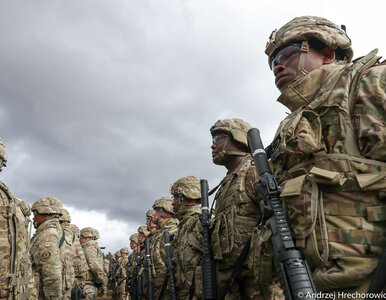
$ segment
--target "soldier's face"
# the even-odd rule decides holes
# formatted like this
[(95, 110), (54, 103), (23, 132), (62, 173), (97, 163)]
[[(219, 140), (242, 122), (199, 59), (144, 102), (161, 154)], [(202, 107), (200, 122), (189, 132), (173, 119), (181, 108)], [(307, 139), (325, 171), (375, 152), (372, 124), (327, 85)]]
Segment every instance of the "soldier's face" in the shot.
[(229, 135), (225, 133), (219, 133), (214, 135), (212, 139), (212, 143), (211, 147), (212, 151), (212, 162), (218, 165), (224, 165), (227, 160), (227, 157), (225, 149), (230, 143), (231, 145), (231, 139)]
[(136, 241), (131, 241), (130, 244), (130, 248), (133, 250), (137, 248), (137, 243), (134, 242)]
[[(272, 64), (273, 66), (273, 71), (275, 78), (275, 84), (280, 91), (283, 92), (289, 84), (293, 82), (297, 75), (300, 53), (296, 48), (289, 46), (290, 50), (282, 56), (288, 59), (276, 60), (274, 59)], [(330, 49), (326, 47), (326, 48), (319, 50), (310, 47), (306, 57), (306, 61), (304, 67), (304, 71), (310, 72), (318, 68), (327, 63), (331, 63), (325, 61), (325, 49)], [(282, 51), (285, 52), (287, 49), (287, 47), (279, 51), (279, 52), (276, 56), (280, 56)]]
[(39, 225), (41, 223), (45, 220), (45, 216), (40, 214), (36, 211), (34, 211), (33, 214), (34, 214), (33, 221), (34, 228), (36, 229)]
[(172, 204), (174, 213), (177, 214), (179, 211), (181, 204), (180, 206), (179, 197), (178, 195), (172, 195)]

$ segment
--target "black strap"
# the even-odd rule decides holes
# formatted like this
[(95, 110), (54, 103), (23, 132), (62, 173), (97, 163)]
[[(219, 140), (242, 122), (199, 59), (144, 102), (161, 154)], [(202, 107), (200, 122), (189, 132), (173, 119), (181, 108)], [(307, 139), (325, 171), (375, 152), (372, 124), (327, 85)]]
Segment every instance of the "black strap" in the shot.
[(196, 267), (194, 270), (193, 276), (192, 283), (189, 288), (189, 300), (192, 300), (194, 295), (195, 287), (195, 279)]
[(238, 276), (239, 275), (243, 264), (246, 258), (250, 248), (251, 238), (251, 236), (246, 243), (237, 261), (232, 273), (230, 277), (228, 278), (226, 287), (220, 299), (223, 300), (230, 289), (234, 281)]
[(73, 237), (72, 242), (74, 242), (76, 237), (75, 234), (76, 233), (73, 233)]
[(64, 242), (65, 238), (65, 232), (62, 228), (62, 235), (61, 239), (59, 243), (59, 249), (60, 249)]
[(368, 294), (377, 294), (381, 292), (386, 285), (386, 278), (385, 274), (386, 266), (386, 246), (383, 251), (379, 261), (374, 275), (372, 279), (368, 290)]

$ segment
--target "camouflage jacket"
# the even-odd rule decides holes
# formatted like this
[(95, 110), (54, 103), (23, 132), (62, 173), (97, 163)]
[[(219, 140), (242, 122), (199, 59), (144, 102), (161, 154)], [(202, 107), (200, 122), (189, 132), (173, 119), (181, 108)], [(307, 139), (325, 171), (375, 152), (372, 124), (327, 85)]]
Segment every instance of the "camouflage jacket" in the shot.
[[(164, 246), (164, 233), (165, 231), (169, 232), (170, 236), (174, 235), (177, 231), (178, 227), (178, 220), (174, 218), (169, 218), (160, 223), (160, 229), (157, 233), (152, 239), (151, 248), (151, 256), (153, 264), (154, 273), (155, 275), (153, 281), (154, 293), (155, 299), (159, 299), (164, 283), (166, 278), (167, 270), (165, 263), (166, 258), (166, 254)], [(164, 297), (166, 293), (166, 289), (165, 288), (163, 293)]]
[[(254, 184), (258, 177), (254, 166), (251, 164), (252, 160), (250, 155), (246, 155), (238, 166), (222, 180), (220, 188), (215, 197), (216, 204), (215, 209), (215, 215), (212, 221), (211, 226), (212, 232), (211, 236), (213, 256), (217, 260), (222, 260), (221, 265), (224, 269), (233, 267), (252, 232), (261, 214), (259, 206), (259, 195), (255, 188)], [(223, 259), (227, 256), (227, 261)]]
[(378, 58), (375, 51), (351, 64), (337, 63), (325, 65), (292, 83), (277, 100), (289, 107), (292, 112), (279, 126), (273, 144), (272, 164), (284, 187), (281, 196), (298, 247), (302, 249), (314, 272), (313, 277), (319, 290), (335, 290), (343, 288), (358, 288), (371, 277), (386, 241), (386, 207), (385, 203), (386, 175), (386, 114), (385, 110), (386, 88), (386, 64), (376, 64)]
[(193, 282), (193, 278), (195, 278), (195, 294), (199, 299), (200, 297), (202, 285), (201, 276), (201, 266), (199, 266), (202, 255), (202, 227), (199, 219), (199, 215), (201, 212), (201, 205), (197, 205), (187, 210), (185, 210), (178, 215), (179, 222), (178, 231), (171, 244), (173, 251), (173, 260), (175, 267), (175, 276), (177, 292), (181, 299), (183, 299), (188, 296), (190, 288)]
[(88, 241), (82, 244), (81, 244), (89, 269), (87, 273), (87, 277), (86, 281), (89, 281), (99, 283), (103, 282), (103, 275), (102, 254), (99, 246), (97, 241), (95, 240), (88, 240)]
[(33, 271), (39, 297), (39, 299), (49, 299), (62, 297), (62, 276), (63, 268), (60, 253), (59, 245), (60, 241), (63, 236), (63, 231), (60, 226), (57, 218), (53, 218), (42, 222), (38, 227), (31, 241), (30, 252)]
[[(0, 220), (2, 236), (0, 240), (0, 298), (19, 299), (28, 299), (26, 298), (36, 299), (36, 290), (32, 273), (32, 267), (29, 255), (29, 232), (28, 228), (30, 221), (29, 217), (30, 211), (28, 204), (23, 201), (16, 199), (8, 188), (4, 183), (0, 182)], [(12, 239), (15, 244), (15, 249), (12, 249)], [(14, 256), (14, 260), (10, 259)]]
[(75, 276), (74, 271), (74, 259), (76, 251), (75, 246), (73, 242), (74, 238), (74, 234), (70, 226), (70, 223), (64, 222), (59, 225), (64, 231), (65, 235), (65, 239), (63, 243), (60, 248), (62, 264), (63, 264), (63, 291), (72, 289), (74, 285)]
[(88, 265), (81, 245), (77, 236), (75, 232), (72, 233), (74, 233), (72, 242), (73, 242), (74, 253), (73, 256), (73, 262), (74, 272), (76, 283), (80, 284), (86, 280), (86, 276), (88, 269)]

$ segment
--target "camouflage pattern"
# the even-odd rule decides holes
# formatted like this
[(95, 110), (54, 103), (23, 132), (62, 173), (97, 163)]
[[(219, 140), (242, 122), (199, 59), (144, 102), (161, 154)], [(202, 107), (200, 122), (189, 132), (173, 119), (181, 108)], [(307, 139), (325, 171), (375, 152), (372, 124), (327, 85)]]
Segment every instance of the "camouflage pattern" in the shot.
[(210, 129), (212, 136), (219, 132), (225, 132), (231, 135), (234, 140), (242, 144), (247, 147), (248, 147), (248, 143), (246, 135), (248, 131), (248, 130), (253, 127), (247, 122), (241, 119), (234, 118), (230, 119), (218, 120)]
[(75, 283), (74, 262), (74, 258), (76, 254), (76, 247), (74, 243), (74, 234), (70, 226), (69, 222), (64, 221), (60, 223), (61, 228), (64, 230), (65, 238), (62, 245), (60, 247), (61, 259), (63, 267), (63, 274), (62, 272), (63, 280), (63, 299), (71, 299), (71, 290)]
[(82, 248), (79, 241), (80, 233), (80, 231), (78, 227), (74, 224), (70, 224), (70, 227), (73, 233), (73, 241), (72, 241), (75, 248), (75, 252), (73, 256), (73, 261), (75, 280), (74, 284), (78, 283), (79, 284), (83, 286), (85, 282), (88, 269), (88, 267), (86, 259)]
[(181, 178), (174, 182), (170, 189), (170, 193), (173, 195), (181, 195), (189, 199), (200, 199), (201, 197), (200, 182), (200, 178), (193, 176), (187, 176), (182, 178)]
[(30, 252), (34, 277), (39, 299), (62, 299), (63, 284), (62, 279), (63, 268), (59, 246), (60, 240), (62, 238), (63, 232), (60, 226), (58, 219), (54, 217), (50, 219), (46, 220), (39, 225), (31, 241)]
[(97, 291), (96, 284), (103, 286), (103, 266), (102, 261), (103, 259), (101, 251), (97, 241), (99, 237), (99, 233), (96, 229), (89, 227), (84, 228), (80, 231), (81, 237), (89, 237), (90, 239), (85, 242), (81, 243), (82, 248), (89, 268), (86, 278), (86, 283), (84, 289), (84, 293), (87, 299), (95, 299)]
[(351, 64), (339, 62), (326, 65), (314, 70), (304, 77), (290, 84), (277, 100), (289, 108), (292, 113), (280, 124), (273, 143), (274, 152), (272, 157), (275, 173), (279, 176), (284, 188), (281, 195), (287, 215), (295, 236), (297, 246), (302, 249), (313, 270), (313, 278), (320, 291), (366, 291), (373, 272), (386, 241), (386, 212), (385, 197), (386, 181), (384, 180), (386, 172), (386, 116), (384, 104), (386, 97), (386, 64), (377, 64), (376, 50), (367, 55)]
[(100, 236), (98, 230), (91, 227), (85, 227), (87, 228), (83, 228), (80, 232), (80, 236), (84, 237), (88, 238), (87, 237), (95, 240), (99, 239)]
[(166, 254), (164, 246), (164, 233), (165, 231), (169, 232), (170, 236), (176, 234), (178, 227), (178, 219), (172, 218), (168, 218), (159, 223), (160, 230), (151, 238), (151, 242), (150, 247), (153, 266), (154, 275), (153, 279), (154, 297), (156, 299), (169, 299), (170, 297), (167, 292), (167, 288), (161, 291), (167, 277), (167, 270), (166, 266), (164, 262), (166, 259)]
[[(254, 184), (258, 179), (258, 177), (250, 156), (248, 153), (242, 160), (238, 166), (221, 181), (221, 185), (215, 197), (216, 204), (215, 209), (215, 214), (211, 224), (212, 231), (211, 238), (213, 256), (216, 262), (217, 280), (218, 294), (220, 295), (225, 288), (227, 280), (231, 274), (242, 251), (246, 243), (254, 230), (261, 215), (259, 204), (260, 198), (258, 192), (255, 188)], [(241, 299), (240, 290), (243, 286), (244, 291), (249, 298), (260, 297), (263, 292), (266, 299), (272, 299), (274, 296), (271, 289), (266, 283), (266, 278), (259, 278), (258, 274), (254, 274), (253, 269), (248, 263), (251, 258), (249, 253), (246, 261), (243, 266), (238, 279), (236, 279), (227, 295), (227, 299)], [(263, 272), (268, 274), (272, 273), (271, 269)]]
[(138, 233), (134, 233), (136, 234), (133, 234), (129, 237), (130, 241), (134, 241), (137, 245), (138, 243)]
[(43, 197), (41, 198), (35, 202), (33, 204), (31, 208), (32, 211), (36, 211), (41, 214), (56, 214), (60, 216), (62, 215), (62, 205), (59, 199), (58, 199), (54, 197)]
[(59, 218), (60, 223), (61, 222), (65, 221), (63, 222), (67, 222), (70, 223), (71, 222), (71, 218), (69, 213), (66, 209), (62, 208), (62, 214)]
[[(4, 183), (0, 182), (0, 299), (4, 298), (11, 299), (37, 299), (37, 293), (32, 272), (32, 266), (29, 255), (29, 234), (28, 227), (30, 223), (30, 217), (31, 212), (27, 203), (19, 199), (16, 199), (8, 188)], [(14, 260), (11, 259), (13, 253), (15, 253)], [(16, 248), (12, 248), (13, 240)], [(3, 152), (2, 156), (7, 155)]]
[(185, 210), (178, 214), (179, 225), (178, 226), (178, 230), (171, 244), (173, 251), (173, 261), (175, 268), (175, 276), (177, 292), (181, 300), (182, 299), (189, 299), (189, 291), (194, 279), (195, 285), (192, 299), (202, 299), (202, 275), (201, 266), (199, 262), (202, 256), (202, 227), (199, 219), (199, 215), (201, 212), (201, 205), (197, 203), (197, 205)]
[(149, 209), (146, 213), (146, 218), (152, 218), (154, 213), (156, 212), (152, 209), (150, 211)]
[(145, 225), (143, 225), (138, 228), (138, 233), (145, 236), (146, 237), (147, 237), (151, 234), (150, 233), (147, 229), (147, 226)]
[(172, 199), (170, 197), (166, 196), (164, 197), (162, 197), (154, 202), (153, 207), (154, 210), (161, 209), (162, 209), (167, 212), (172, 213), (173, 213)]
[[(116, 281), (117, 299), (123, 300), (126, 299), (125, 284), (126, 286), (127, 270), (129, 261), (127, 256), (123, 257), (121, 257), (118, 262), (119, 265), (116, 276)], [(121, 248), (120, 252), (125, 254), (126, 255), (128, 254), (128, 250), (127, 248)], [(123, 250), (124, 252), (121, 251)]]
[(7, 153), (5, 147), (5, 146), (2, 139), (0, 137), (0, 162), (1, 160), (0, 165), (0, 171), (3, 166), (6, 166), (7, 158)]
[(104, 285), (103, 283), (105, 294), (108, 294), (107, 283), (108, 285), (108, 277), (110, 266), (110, 262), (109, 260), (105, 258), (103, 261), (103, 265), (104, 277), (103, 282), (104, 280)]
[(312, 16), (303, 16), (301, 17), (297, 17), (286, 24), (277, 31), (276, 30), (271, 33), (270, 40), (266, 46), (266, 53), (269, 57), (269, 66), (271, 66), (272, 54), (281, 47), (293, 42), (299, 42), (314, 39), (318, 40), (334, 50), (339, 49), (343, 50), (345, 54), (345, 61), (350, 62), (353, 56), (353, 51), (351, 47), (351, 41), (345, 32), (340, 27), (328, 20), (320, 17)]

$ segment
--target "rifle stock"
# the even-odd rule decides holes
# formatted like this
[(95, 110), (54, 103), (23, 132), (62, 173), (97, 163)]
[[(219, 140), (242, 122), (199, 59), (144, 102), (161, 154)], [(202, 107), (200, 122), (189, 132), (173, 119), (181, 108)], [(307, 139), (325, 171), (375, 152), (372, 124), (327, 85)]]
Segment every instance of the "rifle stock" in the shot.
[(253, 128), (248, 131), (247, 137), (249, 146), (260, 181), (256, 183), (256, 186), (263, 197), (260, 206), (263, 214), (269, 219), (272, 233), (271, 239), (274, 250), (274, 256), (275, 268), (285, 295), (286, 299), (293, 300), (316, 299), (317, 291), (312, 278), (312, 274), (307, 262), (303, 257), (301, 252), (295, 248), (294, 241), (291, 233), (290, 228), (283, 210), (280, 198), (280, 189), (277, 183), (277, 178), (272, 175), (268, 160), (267, 155), (262, 143), (259, 130), (257, 128)]
[(199, 217), (202, 227), (203, 256), (201, 261), (202, 269), (202, 280), (203, 288), (202, 286), (203, 299), (208, 300), (217, 299), (216, 294), (216, 288), (215, 267), (213, 258), (211, 253), (210, 244), (210, 232), (209, 228), (211, 215), (210, 217), (208, 194), (208, 184), (207, 180), (203, 179), (200, 181), (201, 189), (201, 206), (202, 211)]

